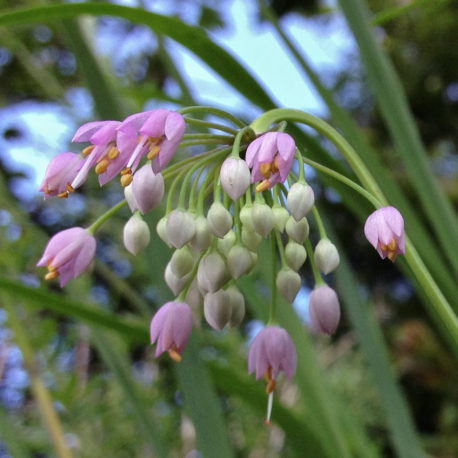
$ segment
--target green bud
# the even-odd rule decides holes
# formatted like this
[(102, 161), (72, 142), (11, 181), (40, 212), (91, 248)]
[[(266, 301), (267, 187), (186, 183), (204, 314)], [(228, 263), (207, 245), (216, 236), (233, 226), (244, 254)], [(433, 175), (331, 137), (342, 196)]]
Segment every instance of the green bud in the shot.
[(199, 216), (195, 218), (195, 233), (189, 244), (192, 248), (198, 252), (202, 252), (206, 250), (210, 246), (213, 236), (212, 232), (210, 230), (207, 220), (204, 216)]
[(252, 218), (255, 231), (263, 237), (267, 238), (271, 231), (274, 225), (274, 215), (271, 207), (264, 203), (256, 202), (253, 206), (252, 214)]
[(242, 226), (241, 237), (243, 244), (251, 251), (256, 251), (258, 247), (262, 240), (262, 238), (258, 233), (253, 230), (249, 230), (246, 226)]
[(283, 232), (285, 228), (286, 223), (290, 215), (289, 214), (287, 210), (283, 207), (273, 207), (272, 212), (273, 210), (274, 218), (274, 226), (278, 231)]
[(207, 322), (211, 327), (217, 330), (220, 330), (224, 328), (231, 318), (232, 311), (230, 301), (230, 295), (225, 291), (221, 289), (215, 292), (210, 292), (205, 295), (204, 300), (204, 315)]
[(175, 250), (170, 261), (170, 267), (173, 274), (180, 278), (190, 273), (194, 265), (194, 258), (191, 253), (188, 247), (185, 246), (180, 249)]
[(123, 232), (123, 239), (124, 245), (128, 251), (134, 255), (136, 255), (143, 250), (144, 250), (149, 243), (150, 239), (150, 231), (148, 226), (139, 213), (135, 213), (127, 222), (124, 227)]
[(307, 220), (305, 217), (297, 221), (290, 215), (286, 224), (286, 231), (289, 237), (299, 244), (303, 244), (308, 237), (309, 233), (309, 225)]
[(227, 264), (229, 271), (234, 279), (238, 279), (242, 275), (248, 272), (252, 265), (252, 259), (250, 253), (248, 249), (240, 245), (236, 244), (230, 250), (227, 256)]
[(228, 210), (223, 206), (221, 202), (214, 202), (211, 206), (207, 214), (207, 221), (212, 232), (219, 238), (223, 238), (232, 227), (232, 216)]
[(226, 291), (230, 298), (230, 302), (231, 314), (229, 322), (229, 327), (234, 327), (241, 323), (245, 315), (245, 303), (244, 298), (236, 286), (230, 286)]
[(294, 300), (301, 286), (301, 279), (298, 273), (288, 268), (284, 268), (278, 272), (276, 278), (276, 285), (279, 292), (282, 296), (287, 302), (292, 303)]
[(338, 251), (335, 245), (328, 239), (321, 239), (318, 243), (315, 248), (314, 255), (316, 264), (319, 270), (325, 274), (327, 274), (335, 270), (338, 266), (340, 262), (340, 259)]
[(222, 239), (218, 239), (217, 243), (218, 249), (226, 258), (230, 250), (234, 245), (236, 241), (236, 235), (234, 231), (229, 231)]
[(290, 240), (287, 244), (285, 248), (285, 255), (286, 261), (289, 267), (293, 270), (297, 272), (302, 266), (307, 258), (307, 254), (306, 250), (304, 246), (292, 240)]

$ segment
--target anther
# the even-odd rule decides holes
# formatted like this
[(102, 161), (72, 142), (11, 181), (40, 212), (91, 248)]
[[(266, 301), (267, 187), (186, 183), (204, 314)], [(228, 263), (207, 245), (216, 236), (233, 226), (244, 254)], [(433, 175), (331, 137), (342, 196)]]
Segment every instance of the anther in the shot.
[(267, 180), (268, 179), (264, 180), (256, 186), (256, 192), (262, 192), (268, 189), (270, 185), (269, 181)]
[(264, 178), (269, 178), (271, 174), (272, 163), (268, 162), (265, 162), (260, 164), (259, 169)]
[(130, 168), (128, 167), (126, 167), (122, 169), (120, 173), (121, 175), (121, 176), (129, 174), (132, 174), (132, 172)]
[(112, 146), (109, 150), (107, 154), (107, 155), (110, 160), (114, 159), (119, 155), (119, 151), (116, 146)]
[(91, 145), (84, 148), (81, 153), (83, 157), (85, 157), (89, 155), (93, 150), (95, 147), (95, 145)]
[(48, 185), (49, 184), (45, 184), (44, 187), (44, 192), (45, 194), (49, 194), (50, 192)]
[(147, 158), (148, 160), (152, 160), (156, 157), (157, 157), (160, 151), (160, 146), (156, 145), (153, 145), (149, 150), (147, 154)]
[(178, 353), (175, 345), (174, 344), (173, 348), (168, 351), (170, 358), (176, 362), (181, 362), (182, 358), (180, 354)]
[(121, 176), (120, 181), (122, 186), (125, 187), (129, 185), (132, 182), (133, 178), (132, 174), (125, 174)]
[(279, 171), (278, 160), (276, 155), (271, 164), (271, 172), (274, 173), (278, 172)]
[(396, 249), (396, 243), (395, 239), (392, 239), (387, 246), (388, 250), (391, 251), (395, 251)]
[(74, 188), (71, 185), (67, 183), (66, 186), (66, 188), (69, 193), (73, 193), (74, 192)]
[(105, 172), (106, 171), (109, 164), (109, 160), (106, 158), (104, 158), (96, 165), (95, 170), (96, 174), (101, 174)]
[(270, 379), (267, 384), (266, 389), (266, 394), (269, 394), (273, 392), (275, 388), (276, 384), (276, 381), (274, 379)]
[(64, 191), (62, 192), (58, 194), (57, 193), (57, 197), (62, 198), (67, 198), (68, 196), (68, 191)]
[(44, 278), (46, 280), (51, 280), (56, 278), (60, 275), (59, 274), (57, 270), (54, 270), (47, 273)]

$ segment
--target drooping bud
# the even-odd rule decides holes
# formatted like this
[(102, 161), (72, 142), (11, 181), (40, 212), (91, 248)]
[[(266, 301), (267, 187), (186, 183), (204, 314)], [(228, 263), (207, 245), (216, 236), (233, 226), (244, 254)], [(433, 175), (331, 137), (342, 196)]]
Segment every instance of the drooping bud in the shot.
[(231, 157), (228, 157), (222, 164), (220, 172), (220, 179), (222, 187), (232, 200), (237, 200), (245, 193), (249, 186), (251, 180), (249, 167), (243, 159)]
[(234, 279), (237, 279), (241, 276), (249, 271), (252, 266), (252, 259), (250, 253), (248, 249), (236, 243), (230, 250), (227, 256), (227, 264), (229, 271)]
[(136, 255), (144, 249), (149, 244), (150, 238), (150, 232), (149, 228), (147, 224), (142, 218), (140, 214), (136, 212), (127, 222), (124, 227), (123, 232), (123, 239), (124, 245), (127, 250), (134, 255)]
[(257, 250), (258, 247), (262, 240), (262, 237), (256, 232), (247, 228), (244, 226), (242, 226), (241, 237), (243, 243), (247, 248), (253, 252)]
[(223, 329), (230, 320), (232, 311), (230, 301), (230, 295), (224, 290), (221, 289), (215, 292), (210, 292), (205, 295), (204, 300), (204, 315), (207, 322), (210, 326), (217, 330)]
[(234, 327), (241, 323), (245, 315), (245, 301), (243, 296), (236, 286), (230, 286), (226, 291), (230, 298), (230, 302), (231, 314), (229, 322), (229, 327)]
[(301, 279), (298, 273), (288, 268), (284, 268), (278, 272), (276, 278), (276, 285), (279, 292), (282, 296), (287, 302), (292, 303), (294, 300), (301, 286)]
[(293, 216), (296, 221), (299, 221), (309, 213), (312, 208), (314, 204), (314, 193), (312, 188), (308, 185), (301, 183), (297, 182), (292, 185), (289, 190), (287, 198), (288, 207), (290, 212)]
[(218, 252), (212, 252), (202, 258), (199, 264), (197, 275), (197, 279), (199, 287), (202, 290), (210, 292), (214, 292), (220, 289), (229, 278), (229, 275), (224, 260)]
[(321, 332), (328, 334), (333, 334), (337, 328), (340, 318), (340, 304), (336, 293), (333, 289), (326, 285), (321, 285), (313, 290), (310, 295), (309, 310), (311, 320), (315, 328)]
[(176, 248), (180, 248), (182, 247), (191, 240), (195, 233), (195, 226), (194, 219), (191, 213), (176, 209), (168, 213), (166, 225), (167, 236), (172, 246)]
[(223, 238), (232, 227), (232, 217), (229, 211), (219, 202), (213, 202), (207, 214), (207, 221), (212, 232), (219, 238)]
[[(158, 222), (156, 226), (156, 231), (158, 235), (161, 239), (167, 246), (171, 248), (172, 246), (171, 242), (170, 242), (167, 231), (167, 225), (166, 227), (167, 221), (167, 216), (163, 216)], [(124, 188), (127, 189), (128, 187)]]
[(164, 194), (164, 181), (162, 176), (160, 173), (156, 174), (153, 171), (150, 164), (147, 164), (142, 167), (134, 174), (132, 183), (130, 185), (136, 208), (143, 214), (158, 206)]
[(252, 218), (255, 231), (263, 237), (266, 238), (270, 233), (274, 225), (274, 215), (272, 211), (271, 207), (264, 203), (259, 202), (255, 202), (253, 206), (252, 214)]
[(327, 274), (335, 270), (338, 266), (340, 262), (340, 259), (338, 251), (335, 245), (328, 239), (321, 239), (315, 247), (314, 256), (316, 264), (319, 270), (325, 274)]
[(128, 205), (132, 213), (134, 213), (137, 209), (132, 189), (132, 184), (130, 184), (130, 185), (123, 188), (124, 190), (124, 195)]
[(254, 231), (254, 227), (252, 217), (252, 212), (253, 208), (252, 205), (244, 205), (246, 206), (242, 207), (239, 214), (240, 220), (242, 222), (242, 226), (251, 231)]
[(286, 231), (289, 237), (299, 244), (303, 244), (308, 237), (309, 233), (309, 225), (307, 219), (304, 217), (297, 222), (294, 217), (290, 216), (286, 224)]
[(170, 289), (174, 294), (176, 296), (182, 291), (186, 284), (189, 279), (190, 275), (188, 274), (182, 277), (181, 278), (177, 276), (172, 272), (170, 260), (164, 272), (164, 279), (166, 283)]
[(190, 273), (194, 265), (194, 258), (191, 253), (188, 247), (185, 246), (180, 249), (175, 250), (170, 261), (170, 268), (174, 275), (181, 278)]
[(291, 239), (287, 244), (285, 248), (285, 255), (286, 261), (289, 267), (296, 272), (301, 268), (305, 261), (307, 257), (307, 253), (305, 247), (301, 244), (299, 244)]
[(222, 238), (217, 240), (217, 245), (218, 249), (226, 258), (230, 250), (234, 245), (236, 241), (236, 236), (235, 232), (231, 230)]
[[(186, 303), (193, 309), (200, 309), (200, 308), (203, 304), (203, 298), (200, 292), (200, 290), (197, 283), (197, 278), (194, 278), (187, 292), (185, 299)], [(189, 279), (188, 275), (187, 278)]]
[(285, 228), (289, 215), (288, 211), (283, 207), (279, 207), (277, 206), (272, 209), (274, 216), (274, 226), (278, 231), (283, 232)]
[(193, 237), (189, 243), (192, 248), (199, 252), (203, 252), (210, 246), (213, 236), (210, 230), (207, 220), (204, 216), (199, 216), (195, 218), (195, 233)]

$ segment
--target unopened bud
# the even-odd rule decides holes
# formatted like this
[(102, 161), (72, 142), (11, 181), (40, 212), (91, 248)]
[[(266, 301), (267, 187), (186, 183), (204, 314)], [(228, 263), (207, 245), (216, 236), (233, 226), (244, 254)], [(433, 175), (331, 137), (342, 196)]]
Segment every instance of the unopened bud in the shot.
[(150, 232), (149, 228), (147, 224), (138, 213), (135, 213), (127, 222), (124, 227), (123, 233), (123, 237), (124, 245), (128, 251), (134, 255), (136, 255), (144, 249), (149, 244), (150, 238)]
[(214, 202), (211, 206), (207, 214), (207, 221), (212, 232), (219, 238), (223, 238), (232, 227), (232, 217), (229, 211), (219, 202)]
[(220, 172), (220, 179), (222, 187), (232, 200), (237, 200), (245, 193), (249, 186), (251, 180), (249, 167), (243, 159), (231, 157), (228, 157), (222, 164)]
[(296, 272), (301, 268), (305, 261), (307, 257), (307, 253), (305, 248), (302, 244), (298, 244), (297, 242), (290, 240), (287, 244), (285, 248), (285, 255), (286, 261), (289, 267)]
[(253, 208), (252, 205), (244, 205), (246, 206), (242, 207), (239, 214), (240, 220), (242, 222), (242, 226), (251, 231), (254, 231), (254, 227), (252, 217), (252, 212)]
[(192, 248), (199, 252), (203, 252), (210, 246), (213, 236), (208, 225), (207, 219), (203, 216), (198, 216), (195, 220), (195, 233), (193, 237), (189, 243)]
[(319, 270), (325, 274), (327, 274), (335, 270), (338, 266), (340, 262), (340, 257), (337, 249), (335, 245), (328, 239), (321, 239), (315, 247), (314, 256), (316, 264)]
[(252, 259), (250, 253), (248, 249), (240, 245), (236, 244), (230, 250), (227, 256), (227, 264), (229, 271), (234, 279), (238, 279), (242, 275), (248, 272), (252, 265)]
[(276, 278), (276, 285), (279, 292), (282, 296), (287, 302), (292, 303), (294, 300), (301, 286), (301, 279), (298, 273), (288, 268), (284, 268), (278, 272)]
[(333, 289), (326, 285), (322, 285), (314, 289), (310, 295), (309, 308), (309, 312), (312, 323), (318, 331), (328, 334), (333, 334), (337, 328), (340, 318), (340, 304), (336, 293)]
[(229, 322), (230, 327), (234, 327), (241, 323), (245, 315), (245, 301), (243, 296), (240, 292), (237, 287), (231, 285), (226, 291), (230, 298), (230, 302), (231, 314)]
[(274, 226), (278, 231), (283, 232), (285, 228), (286, 223), (289, 217), (289, 214), (287, 210), (283, 207), (273, 207), (272, 212), (273, 210), (274, 218)]
[(167, 216), (163, 216), (158, 222), (156, 226), (156, 231), (158, 235), (161, 239), (168, 247), (172, 247), (172, 244), (171, 244), (168, 236), (166, 224), (167, 222)]
[(300, 220), (308, 214), (312, 208), (314, 204), (314, 193), (312, 188), (308, 185), (299, 182), (293, 184), (290, 188), (288, 193), (287, 198), (288, 207), (290, 212), (293, 216), (296, 221)]
[(236, 241), (236, 236), (235, 232), (231, 230), (222, 238), (217, 240), (217, 245), (218, 249), (226, 258), (230, 250), (234, 245)]
[(221, 289), (215, 292), (210, 292), (205, 295), (204, 300), (204, 315), (207, 322), (210, 326), (217, 330), (223, 329), (229, 321), (231, 317), (231, 312), (230, 295), (225, 291)]
[(186, 245), (180, 249), (175, 250), (170, 261), (170, 267), (172, 271), (177, 277), (181, 278), (186, 275), (192, 270), (194, 263), (194, 259), (188, 247)]
[(221, 288), (229, 278), (229, 275), (223, 258), (216, 252), (212, 252), (202, 258), (199, 264), (197, 275), (197, 279), (199, 287), (202, 291), (214, 292)]
[(242, 226), (241, 237), (243, 243), (249, 250), (253, 252), (257, 250), (258, 247), (262, 240), (262, 237), (256, 232), (247, 228), (244, 226)]
[(132, 192), (136, 208), (143, 214), (158, 206), (164, 194), (164, 181), (162, 176), (160, 173), (156, 175), (153, 171), (150, 164), (146, 164), (135, 173), (131, 184)]
[(286, 224), (286, 231), (289, 237), (299, 244), (303, 244), (308, 237), (309, 233), (309, 225), (307, 219), (304, 217), (297, 222), (294, 217), (290, 216)]
[(253, 206), (252, 214), (252, 218), (255, 231), (265, 238), (269, 235), (274, 225), (274, 216), (271, 207), (264, 203), (256, 202)]
[(169, 262), (166, 267), (164, 274), (164, 279), (167, 285), (176, 297), (181, 292), (186, 284), (189, 279), (190, 275), (186, 275), (180, 278), (175, 275), (172, 271), (171, 267), (171, 263)]
[(193, 309), (197, 309), (198, 308), (202, 305), (203, 301), (203, 299), (198, 286), (196, 277), (194, 279), (190, 286), (188, 290), (185, 298), (185, 302)]
[(129, 186), (124, 187), (124, 195), (128, 205), (132, 213), (134, 213), (137, 209), (132, 189), (132, 184), (128, 185)]
[(168, 238), (172, 246), (176, 248), (180, 248), (182, 247), (191, 240), (195, 233), (195, 226), (194, 219), (191, 213), (175, 209), (169, 213), (167, 217), (166, 228)]

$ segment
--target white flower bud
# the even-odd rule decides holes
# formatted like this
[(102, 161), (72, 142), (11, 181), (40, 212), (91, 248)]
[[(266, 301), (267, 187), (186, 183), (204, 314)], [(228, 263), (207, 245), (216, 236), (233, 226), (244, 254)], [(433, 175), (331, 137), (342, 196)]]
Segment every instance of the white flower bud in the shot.
[(229, 211), (219, 202), (214, 202), (211, 206), (207, 214), (207, 221), (212, 232), (219, 238), (223, 238), (232, 227), (232, 217)]
[(248, 272), (252, 265), (252, 259), (250, 253), (248, 249), (240, 245), (236, 244), (230, 250), (227, 256), (227, 264), (229, 271), (234, 279), (238, 279), (242, 275)]
[(136, 208), (143, 214), (158, 206), (164, 194), (164, 181), (162, 176), (160, 173), (156, 175), (153, 171), (150, 164), (146, 164), (135, 173), (131, 185), (132, 189), (132, 193)]
[(207, 292), (214, 292), (221, 288), (224, 284), (230, 278), (224, 260), (219, 253), (213, 252), (208, 254), (202, 258), (199, 264), (197, 275), (198, 284), (200, 289)]
[(221, 239), (217, 239), (217, 245), (218, 249), (226, 258), (230, 250), (234, 245), (236, 241), (236, 236), (235, 232), (231, 230)]
[(192, 309), (196, 309), (200, 307), (203, 303), (203, 299), (198, 286), (196, 277), (194, 279), (189, 288), (186, 295), (184, 302), (188, 304)]
[(305, 261), (307, 257), (307, 253), (305, 248), (303, 245), (299, 244), (294, 241), (290, 240), (287, 244), (285, 248), (285, 255), (286, 261), (289, 267), (296, 272), (301, 268)]
[(288, 207), (290, 212), (293, 216), (296, 221), (300, 220), (308, 214), (312, 208), (314, 204), (314, 193), (312, 188), (308, 185), (299, 182), (295, 183), (290, 187), (287, 198)]
[(244, 226), (242, 226), (241, 237), (243, 244), (251, 251), (256, 251), (258, 247), (262, 240), (262, 237), (256, 232), (247, 228)]
[(325, 274), (327, 274), (335, 270), (338, 266), (340, 262), (340, 259), (338, 251), (335, 245), (328, 239), (321, 239), (318, 243), (315, 248), (314, 255), (316, 264), (319, 270)]
[(246, 191), (250, 184), (250, 171), (248, 165), (243, 159), (232, 157), (228, 157), (222, 164), (220, 172), (220, 179), (222, 187), (232, 200), (238, 200)]
[(194, 265), (194, 258), (191, 253), (188, 247), (185, 246), (180, 249), (175, 250), (170, 261), (170, 267), (173, 274), (180, 278), (190, 273)]
[(289, 214), (287, 210), (283, 207), (273, 207), (272, 212), (273, 210), (274, 218), (274, 226), (278, 231), (283, 232), (285, 228), (286, 223), (289, 217)]
[(163, 216), (158, 222), (156, 226), (156, 231), (158, 235), (161, 239), (167, 246), (171, 248), (172, 246), (168, 237), (166, 225), (167, 221), (167, 216)]
[(274, 225), (274, 216), (271, 207), (264, 203), (256, 202), (253, 206), (252, 214), (252, 218), (255, 231), (265, 238), (269, 235)]
[(217, 330), (223, 329), (230, 320), (232, 312), (230, 301), (230, 295), (224, 290), (221, 289), (215, 292), (210, 292), (205, 295), (204, 300), (204, 315), (207, 322), (210, 326)]
[(178, 277), (172, 272), (170, 262), (169, 261), (164, 272), (164, 279), (166, 283), (175, 296), (176, 296), (182, 291), (190, 277), (190, 273), (180, 278)]
[(133, 214), (137, 209), (134, 198), (132, 188), (132, 184), (128, 185), (129, 186), (124, 187), (124, 195), (130, 209)]
[(245, 301), (243, 296), (240, 292), (236, 286), (230, 286), (226, 291), (230, 298), (231, 316), (230, 315), (229, 326), (234, 327), (241, 323), (245, 315)]
[(242, 222), (242, 226), (251, 231), (254, 231), (254, 227), (252, 217), (252, 212), (253, 208), (252, 205), (244, 205), (246, 206), (242, 207), (239, 214), (240, 220)]
[(176, 248), (180, 248), (182, 247), (191, 240), (195, 233), (195, 226), (194, 219), (191, 213), (175, 209), (169, 213), (167, 217), (166, 228), (167, 235), (171, 245)]
[(276, 280), (276, 285), (279, 292), (282, 296), (287, 302), (292, 303), (294, 300), (301, 286), (301, 279), (298, 273), (288, 268), (284, 268), (277, 273)]
[(289, 237), (299, 244), (303, 244), (308, 237), (309, 233), (309, 225), (307, 219), (304, 217), (297, 222), (294, 217), (290, 216), (286, 224), (286, 231)]
[(203, 216), (198, 216), (195, 220), (195, 233), (193, 237), (189, 243), (191, 247), (195, 250), (199, 252), (203, 252), (210, 246), (213, 236), (208, 225), (207, 219)]
[(149, 228), (147, 224), (138, 213), (135, 213), (127, 222), (124, 227), (123, 233), (123, 237), (124, 245), (127, 250), (134, 255), (136, 255), (144, 249), (149, 244), (150, 238), (150, 232)]

